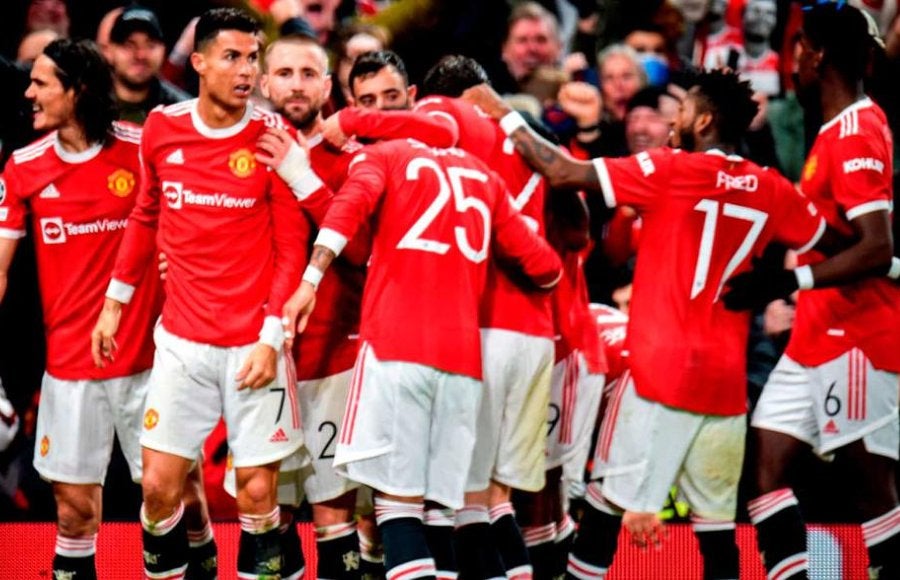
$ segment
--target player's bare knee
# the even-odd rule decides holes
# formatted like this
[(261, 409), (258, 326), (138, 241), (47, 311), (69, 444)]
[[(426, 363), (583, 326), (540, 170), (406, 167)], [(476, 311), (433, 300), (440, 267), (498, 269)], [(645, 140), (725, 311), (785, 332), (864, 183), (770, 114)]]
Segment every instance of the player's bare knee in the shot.
[(239, 511), (243, 513), (264, 513), (274, 508), (276, 504), (277, 476), (277, 467), (271, 468), (267, 466), (248, 468), (239, 468), (237, 475), (237, 506)]
[(71, 537), (83, 536), (96, 533), (99, 527), (101, 518), (100, 509), (100, 502), (91, 486), (55, 486), (54, 493), (57, 504), (57, 516), (60, 535)]
[(145, 473), (142, 482), (144, 510), (148, 518), (155, 521), (164, 519), (174, 512), (183, 495), (183, 487), (171, 485), (167, 478), (161, 477), (154, 473)]

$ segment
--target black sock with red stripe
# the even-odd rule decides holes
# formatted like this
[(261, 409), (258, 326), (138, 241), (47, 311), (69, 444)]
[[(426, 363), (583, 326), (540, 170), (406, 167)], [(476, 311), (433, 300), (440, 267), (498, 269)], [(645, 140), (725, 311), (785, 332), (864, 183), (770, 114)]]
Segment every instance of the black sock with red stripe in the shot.
[(500, 557), (503, 567), (512, 578), (517, 574), (532, 573), (531, 563), (528, 550), (523, 539), (521, 531), (515, 517), (514, 509), (511, 502), (505, 502), (492, 507), (489, 512), (490, 522), (490, 532), (493, 537), (493, 543)]
[(900, 578), (900, 507), (897, 507), (883, 515), (862, 524), (863, 536), (869, 556), (869, 578), (879, 580)]
[(585, 509), (568, 559), (567, 578), (603, 578), (611, 565), (617, 548), (622, 518), (621, 514), (601, 497), (599, 482), (591, 482), (587, 488)]
[(748, 511), (752, 522), (756, 529), (759, 547), (769, 577), (783, 579), (807, 579), (808, 560), (805, 525), (796, 498), (790, 488), (784, 488), (766, 494), (748, 502)]
[(698, 541), (703, 561), (703, 580), (727, 580), (739, 578), (739, 552), (736, 542), (735, 526), (733, 522), (722, 522), (694, 521), (693, 530)]

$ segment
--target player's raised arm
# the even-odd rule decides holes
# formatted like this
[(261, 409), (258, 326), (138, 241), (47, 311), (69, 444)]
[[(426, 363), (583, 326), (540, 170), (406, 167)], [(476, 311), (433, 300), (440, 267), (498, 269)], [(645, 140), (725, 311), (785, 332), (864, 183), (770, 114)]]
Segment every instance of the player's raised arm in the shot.
[(520, 154), (537, 170), (546, 177), (552, 187), (568, 187), (596, 191), (602, 188), (591, 162), (575, 160), (558, 147), (541, 137), (528, 126), (524, 118), (503, 101), (501, 97), (488, 85), (482, 84), (466, 90), (461, 98), (474, 104), (499, 121), (504, 132), (512, 140)]

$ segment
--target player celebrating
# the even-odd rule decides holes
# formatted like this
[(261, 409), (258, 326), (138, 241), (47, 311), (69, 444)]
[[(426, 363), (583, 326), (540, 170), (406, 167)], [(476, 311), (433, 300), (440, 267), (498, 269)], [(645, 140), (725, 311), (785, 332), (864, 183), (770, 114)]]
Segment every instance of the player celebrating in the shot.
[(145, 573), (159, 577), (183, 571), (186, 545), (180, 490), (192, 462), (220, 415), (224, 415), (237, 473), (237, 503), (242, 525), (238, 562), (239, 574), (251, 577), (280, 573), (281, 559), (276, 484), (279, 461), (295, 452), (302, 443), (290, 358), (282, 355), (281, 305), (298, 278), (303, 249), (301, 216), (290, 188), (255, 159), (257, 143), (268, 127), (286, 127), (282, 118), (259, 110), (248, 102), (258, 74), (258, 23), (239, 9), (214, 9), (203, 14), (197, 23), (192, 63), (200, 78), (200, 98), (153, 111), (147, 121), (141, 146), (144, 180), (93, 337), (94, 356), (100, 363), (113, 357), (121, 306), (132, 301), (134, 287), (152, 256), (154, 236), (168, 259), (167, 297), (155, 338), (157, 350), (144, 417), (144, 503), (142, 511)]
[[(376, 488), (376, 515), (384, 543), (388, 577), (426, 577), (436, 575), (433, 554), (445, 553), (451, 546), (426, 541), (422, 527), (424, 500), (452, 510), (460, 508), (474, 441), (475, 413), (481, 394), (481, 360), (478, 329), (479, 296), (494, 232), (493, 247), (520, 264), (526, 276), (539, 286), (552, 287), (559, 275), (559, 261), (551, 249), (528, 228), (509, 203), (503, 184), (482, 164), (461, 150), (431, 149), (415, 141), (392, 141), (372, 146), (356, 158), (348, 180), (331, 207), (319, 235), (303, 283), (284, 310), (289, 324), (302, 312), (301, 330), (315, 299), (315, 288), (325, 268), (367, 217), (374, 214), (377, 225), (363, 305), (360, 352), (335, 459), (336, 465), (344, 465), (350, 478)], [(448, 208), (451, 194), (456, 201)]]
[[(853, 241), (841, 258), (825, 262), (818, 252), (801, 256), (797, 277), (774, 272), (768, 280), (747, 278), (740, 288), (743, 299), (735, 306), (749, 306), (754, 292), (768, 298), (800, 288), (795, 324), (785, 353), (770, 376), (753, 415), (756, 479), (760, 495), (748, 504), (770, 578), (807, 577), (806, 531), (786, 472), (796, 457), (810, 446), (818, 454), (840, 453), (857, 476), (858, 510), (869, 555), (870, 578), (900, 578), (900, 518), (895, 477), (898, 454), (898, 375), (900, 364), (900, 286), (879, 276), (858, 280), (860, 273), (884, 274), (891, 262), (892, 140), (883, 111), (862, 92), (862, 81), (876, 43), (877, 27), (855, 7), (839, 4), (818, 4), (805, 11), (797, 56), (797, 94), (806, 109), (823, 111), (825, 121), (810, 152), (801, 181), (802, 190), (820, 208), (830, 227)], [(852, 282), (837, 288), (824, 288), (840, 276)], [(900, 276), (900, 260), (893, 258), (892, 277)], [(772, 281), (785, 280), (788, 285), (771, 289)]]
[(26, 209), (31, 210), (36, 238), (40, 286), (47, 337), (47, 371), (43, 380), (36, 436), (35, 467), (41, 476), (51, 481), (57, 505), (58, 531), (53, 568), (54, 577), (96, 578), (94, 555), (101, 514), (102, 487), (116, 434), (135, 482), (141, 477), (139, 436), (152, 352), (151, 331), (162, 300), (158, 276), (150, 275), (134, 292), (135, 310), (123, 318), (122, 327), (135, 337), (106, 368), (95, 369), (86, 339), (102, 296), (102, 281), (110, 276), (126, 219), (133, 207), (140, 173), (138, 158), (139, 128), (114, 122), (116, 116), (110, 71), (92, 43), (60, 40), (50, 43), (35, 62), (26, 96), (34, 103), (34, 129), (52, 133), (29, 146), (15, 152), (0, 181), (0, 300), (4, 295), (6, 274), (19, 238), (25, 235)]
[(748, 268), (750, 259), (774, 239), (803, 251), (818, 243), (825, 223), (785, 179), (732, 153), (757, 110), (748, 87), (733, 74), (715, 71), (699, 75), (680, 108), (674, 138), (686, 151), (659, 149), (620, 159), (597, 159), (579, 163), (539, 138), (486, 86), (469, 90), (467, 96), (501, 121), (518, 148), (553, 184), (601, 192), (608, 207), (626, 203), (643, 215), (642, 242), (638, 254), (628, 332), (630, 374), (615, 417), (608, 455), (594, 467), (593, 477), (606, 476), (602, 484), (591, 482), (586, 513), (569, 562), (568, 573), (577, 578), (602, 578), (611, 562), (621, 520), (639, 544), (658, 539), (662, 526), (655, 514), (663, 505), (671, 485), (677, 480), (694, 510), (695, 530), (705, 562), (705, 578), (737, 578), (738, 556), (733, 523), (744, 442), (746, 405), (745, 356), (749, 315), (727, 311), (719, 298), (725, 282), (735, 273)]

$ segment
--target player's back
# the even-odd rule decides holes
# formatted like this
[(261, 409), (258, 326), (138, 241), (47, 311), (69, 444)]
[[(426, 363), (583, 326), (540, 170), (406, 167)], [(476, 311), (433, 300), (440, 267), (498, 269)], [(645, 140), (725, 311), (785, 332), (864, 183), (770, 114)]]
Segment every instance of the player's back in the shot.
[(695, 412), (726, 415), (739, 414), (745, 411), (745, 354), (750, 314), (727, 311), (720, 299), (725, 282), (732, 276), (749, 268), (751, 258), (760, 255), (764, 247), (774, 239), (797, 249), (816, 239), (822, 220), (813, 215), (814, 209), (782, 177), (737, 156), (728, 156), (718, 151), (689, 153), (660, 149), (623, 159), (609, 159), (597, 164), (607, 197), (613, 196), (617, 204), (635, 206), (643, 217), (642, 238), (638, 251), (628, 340), (632, 369), (640, 395)]

